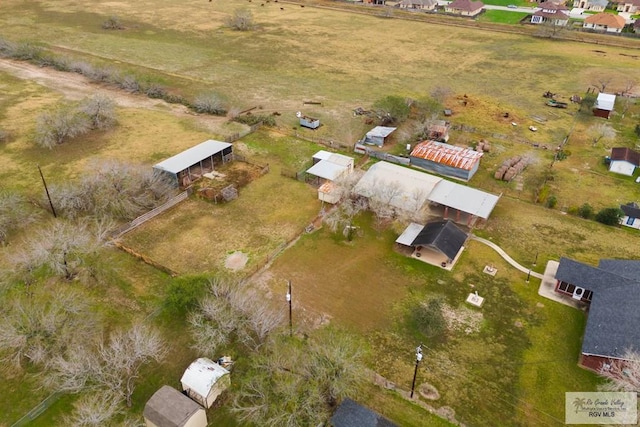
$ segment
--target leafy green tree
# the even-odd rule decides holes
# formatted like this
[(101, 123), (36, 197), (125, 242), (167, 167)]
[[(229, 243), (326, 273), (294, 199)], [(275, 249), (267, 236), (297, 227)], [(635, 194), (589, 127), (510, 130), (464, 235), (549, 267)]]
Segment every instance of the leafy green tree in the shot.
[(618, 208), (604, 208), (597, 213), (595, 219), (597, 221), (606, 225), (618, 225), (624, 216), (624, 212)]
[(405, 120), (409, 115), (410, 111), (410, 107), (406, 99), (398, 96), (388, 96), (375, 102), (373, 106), (380, 120), (381, 125), (393, 125), (398, 124)]
[(428, 338), (442, 338), (446, 330), (446, 323), (443, 312), (443, 305), (440, 298), (434, 298), (426, 302), (423, 301), (414, 306), (411, 311), (411, 323), (413, 323), (419, 332)]
[(557, 204), (557, 199), (555, 195), (551, 195), (546, 199), (545, 205), (547, 208), (554, 209)]

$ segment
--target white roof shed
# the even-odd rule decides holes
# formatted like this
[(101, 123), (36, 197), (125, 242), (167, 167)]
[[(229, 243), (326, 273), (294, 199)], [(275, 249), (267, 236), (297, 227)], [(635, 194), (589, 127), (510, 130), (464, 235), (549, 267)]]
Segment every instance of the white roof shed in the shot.
[(612, 94), (603, 93), (599, 93), (594, 107), (601, 110), (613, 111), (616, 97), (616, 95)]
[(208, 409), (221, 392), (230, 385), (229, 371), (218, 364), (207, 358), (199, 358), (190, 364), (180, 380), (183, 388), (190, 397)]
[(353, 169), (354, 159), (351, 157), (336, 153), (321, 150), (313, 155), (314, 165), (305, 172), (310, 174), (331, 181), (335, 180), (345, 173), (350, 173)]
[(154, 168), (168, 172), (172, 174), (176, 174), (198, 163), (204, 159), (211, 157), (227, 149), (233, 145), (230, 143), (222, 142), (214, 140), (207, 140), (155, 165)]

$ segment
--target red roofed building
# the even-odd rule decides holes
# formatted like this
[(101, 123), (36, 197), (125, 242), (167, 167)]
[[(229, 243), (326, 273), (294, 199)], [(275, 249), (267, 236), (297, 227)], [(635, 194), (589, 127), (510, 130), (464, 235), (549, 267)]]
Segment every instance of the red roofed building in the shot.
[(587, 17), (584, 22), (583, 27), (585, 28), (612, 33), (621, 33), (626, 23), (623, 17), (609, 13), (599, 13)]
[(434, 141), (424, 141), (415, 146), (410, 155), (410, 161), (411, 165), (442, 175), (466, 180), (470, 180), (477, 171), (483, 154), (470, 148), (464, 148)]
[(481, 1), (463, 0), (455, 0), (445, 6), (445, 12), (459, 15), (472, 17), (476, 16), (482, 12), (484, 5)]

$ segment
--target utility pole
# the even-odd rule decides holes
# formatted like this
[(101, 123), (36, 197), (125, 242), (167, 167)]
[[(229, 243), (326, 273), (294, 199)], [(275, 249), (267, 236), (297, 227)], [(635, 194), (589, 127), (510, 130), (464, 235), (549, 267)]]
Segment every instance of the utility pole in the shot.
[(286, 299), (289, 305), (289, 318), (290, 334), (291, 338), (293, 334), (292, 319), (292, 304), (291, 285), (291, 281), (287, 279), (288, 285), (288, 291), (286, 295)]
[(48, 199), (54, 218), (58, 218), (52, 202), (48, 189), (46, 182), (40, 167), (41, 166), (37, 165), (45, 190)]
[(411, 390), (410, 397), (411, 398), (413, 398), (418, 368), (419, 364), (422, 359), (423, 355), (422, 354), (422, 344), (420, 344), (416, 349), (416, 360), (414, 373)]

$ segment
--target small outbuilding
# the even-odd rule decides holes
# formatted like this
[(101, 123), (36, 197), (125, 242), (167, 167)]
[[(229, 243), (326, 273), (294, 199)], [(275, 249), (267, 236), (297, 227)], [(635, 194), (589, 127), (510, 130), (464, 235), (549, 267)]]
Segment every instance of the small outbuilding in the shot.
[(595, 116), (604, 118), (609, 119), (612, 112), (613, 111), (616, 98), (616, 95), (612, 94), (603, 93), (599, 93), (597, 97), (596, 101), (594, 105), (593, 112)]
[(616, 148), (612, 148), (609, 164), (609, 171), (612, 172), (628, 176), (633, 176), (636, 167), (640, 167), (640, 152), (638, 152), (626, 147), (620, 147)]
[(218, 364), (207, 358), (199, 358), (190, 365), (184, 373), (181, 379), (182, 388), (190, 398), (206, 408), (210, 408), (220, 394), (230, 386), (230, 375), (229, 371)]
[(477, 172), (483, 154), (470, 148), (463, 148), (440, 142), (427, 140), (416, 145), (413, 149), (410, 155), (410, 161), (411, 165), (442, 175), (468, 180)]
[(160, 173), (169, 177), (179, 187), (186, 188), (205, 174), (213, 171), (215, 164), (222, 164), (233, 160), (233, 145), (229, 143), (213, 140), (207, 140), (157, 164), (153, 168)]
[(312, 129), (317, 129), (320, 125), (320, 120), (315, 118), (310, 117), (305, 115), (300, 112), (297, 112), (296, 115), (299, 119), (299, 124), (304, 127)]
[(367, 133), (361, 143), (382, 147), (386, 141), (389, 136), (396, 130), (396, 127), (377, 126)]
[(318, 184), (320, 184), (318, 190), (318, 199), (333, 204), (338, 203), (340, 199), (340, 195), (335, 186), (334, 181), (352, 172), (354, 168), (354, 159), (350, 157), (336, 153), (321, 150), (312, 157), (313, 165), (305, 173), (315, 176)]
[(143, 413), (146, 427), (207, 427), (207, 422), (206, 412), (203, 407), (175, 389), (165, 384), (152, 396), (146, 404)]

